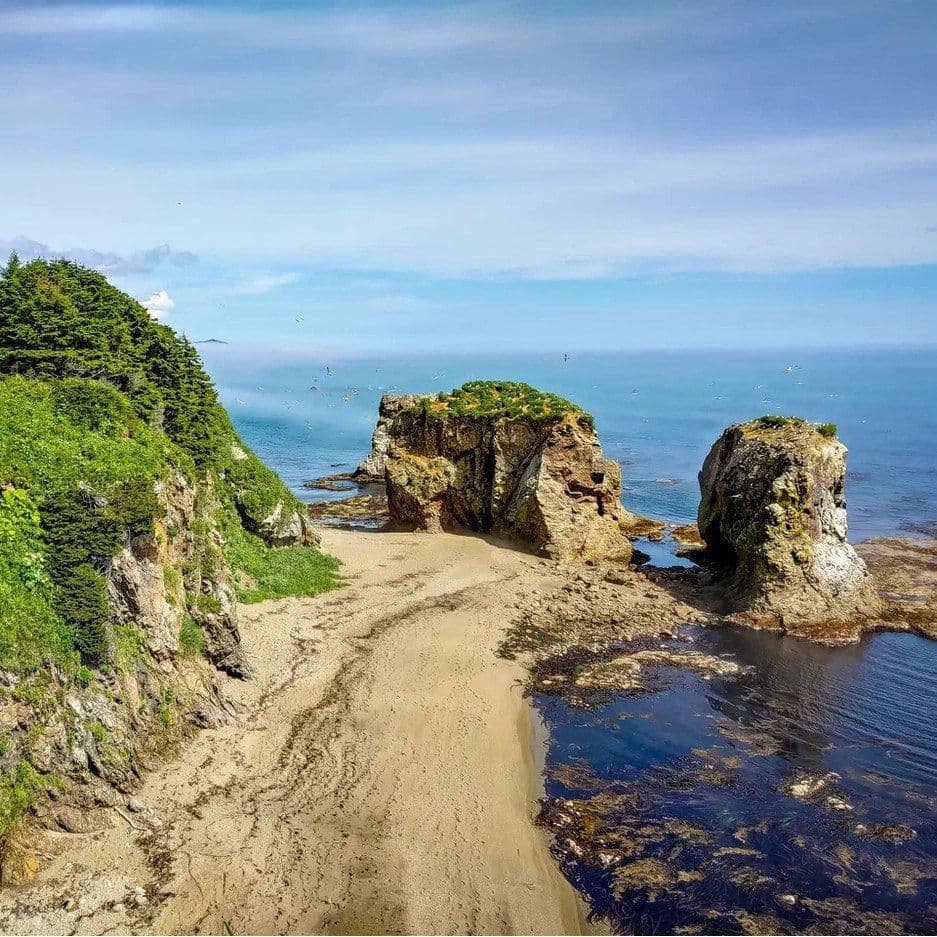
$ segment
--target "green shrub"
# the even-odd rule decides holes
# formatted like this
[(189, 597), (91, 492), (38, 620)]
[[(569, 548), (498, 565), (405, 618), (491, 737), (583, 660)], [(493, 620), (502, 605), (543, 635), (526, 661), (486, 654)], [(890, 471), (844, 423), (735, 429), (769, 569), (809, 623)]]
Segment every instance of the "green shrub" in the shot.
[(218, 597), (209, 593), (199, 593), (196, 598), (195, 602), (195, 606), (198, 611), (212, 614), (220, 612), (222, 608), (222, 604)]
[(94, 671), (84, 665), (79, 665), (76, 669), (74, 675), (74, 679), (77, 685), (83, 688), (89, 686), (93, 679), (94, 675)]
[(107, 504), (106, 514), (118, 525), (120, 541), (143, 534), (152, 533), (154, 528), (154, 521), (162, 512), (155, 493), (153, 480), (148, 478), (138, 478), (119, 482), (109, 487), (106, 492)]
[(541, 422), (557, 420), (568, 414), (577, 415), (582, 424), (594, 427), (594, 418), (572, 402), (555, 394), (542, 392), (523, 382), (499, 381), (470, 381), (448, 393), (443, 392), (434, 397), (422, 398), (409, 409), (420, 412), (429, 417), (470, 416), (496, 418), (523, 418)]
[(91, 723), (89, 726), (89, 732), (95, 742), (100, 743), (106, 740), (108, 736), (108, 732), (105, 727), (98, 723)]
[(818, 432), (823, 436), (827, 438), (835, 438), (838, 430), (837, 425), (833, 423), (824, 423), (818, 425), (817, 428)]
[(779, 428), (790, 425), (803, 423), (802, 419), (798, 417), (788, 416), (783, 416), (775, 414), (766, 414), (755, 421), (763, 427), (768, 428)]
[(131, 623), (124, 623), (113, 626), (114, 655), (118, 669), (124, 672), (131, 672), (147, 659), (147, 651), (145, 637), (137, 626)]
[(170, 564), (164, 564), (163, 569), (163, 578), (166, 589), (170, 594), (170, 597), (182, 587), (182, 576), (180, 571)]

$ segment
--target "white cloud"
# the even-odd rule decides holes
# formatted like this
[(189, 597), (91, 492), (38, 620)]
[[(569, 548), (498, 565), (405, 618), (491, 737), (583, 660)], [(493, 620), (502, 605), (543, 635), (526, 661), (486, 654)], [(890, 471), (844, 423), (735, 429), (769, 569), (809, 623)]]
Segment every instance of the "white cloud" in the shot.
[(167, 313), (173, 309), (175, 304), (168, 294), (165, 290), (160, 290), (141, 302), (141, 305), (149, 311), (151, 317), (155, 319), (163, 318)]
[(262, 276), (237, 284), (234, 288), (234, 292), (242, 294), (257, 295), (269, 292), (282, 286), (290, 285), (298, 280), (298, 274), (294, 273), (284, 273), (286, 274)]

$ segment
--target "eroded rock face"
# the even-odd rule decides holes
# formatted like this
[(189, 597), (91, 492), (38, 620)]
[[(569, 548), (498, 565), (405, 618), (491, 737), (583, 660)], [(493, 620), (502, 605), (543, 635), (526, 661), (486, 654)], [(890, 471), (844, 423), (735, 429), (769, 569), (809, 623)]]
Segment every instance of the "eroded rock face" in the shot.
[(584, 414), (569, 413), (552, 420), (537, 420), (520, 417), (437, 414), (404, 405), (386, 427), (388, 439), (384, 461), (389, 513), (393, 521), (425, 530), (462, 529), (492, 533), (526, 542), (543, 555), (569, 560), (609, 557), (630, 560), (631, 546), (621, 527), (632, 518), (620, 505), (621, 485), (619, 464), (605, 459), (594, 431)]
[[(156, 494), (166, 516), (155, 523), (153, 532), (136, 536), (111, 560), (107, 575), (108, 601), (114, 621), (134, 623), (141, 628), (149, 651), (155, 660), (168, 666), (179, 651), (179, 633), (184, 616), (189, 615), (201, 625), (205, 636), (205, 649), (212, 663), (235, 676), (248, 677), (252, 672), (241, 644), (238, 626), (236, 597), (228, 579), (227, 567), (222, 554), (220, 536), (215, 530), (196, 537), (192, 532), (196, 516), (196, 490), (182, 475), (174, 474), (157, 485)], [(214, 496), (210, 479), (201, 481), (200, 498), (210, 501)], [(186, 593), (199, 597), (187, 608)], [(192, 570), (187, 581), (185, 569)]]
[(390, 426), (398, 413), (422, 399), (432, 395), (422, 394), (414, 394), (396, 395), (386, 394), (381, 397), (378, 418), (372, 437), (372, 447), (368, 456), (357, 468), (354, 474), (355, 479), (364, 482), (383, 483), (386, 457), (391, 441)]
[(847, 522), (844, 492), (846, 447), (831, 435), (824, 435), (817, 426), (800, 420), (771, 418), (730, 426), (712, 448), (699, 475), (701, 499), (698, 515), (698, 526), (710, 554), (729, 569), (728, 592), (736, 608), (764, 619), (763, 624), (864, 617), (874, 613), (877, 602), (866, 567), (846, 538)]

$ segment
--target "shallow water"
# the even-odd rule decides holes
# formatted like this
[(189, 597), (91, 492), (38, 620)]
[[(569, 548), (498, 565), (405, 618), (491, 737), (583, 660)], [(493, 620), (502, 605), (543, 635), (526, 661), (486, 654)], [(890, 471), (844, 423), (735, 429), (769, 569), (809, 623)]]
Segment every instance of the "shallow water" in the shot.
[[(753, 928), (793, 932), (814, 928), (824, 932), (934, 932), (937, 927), (937, 702), (937, 644), (912, 635), (882, 633), (849, 648), (829, 648), (749, 630), (719, 629), (694, 631), (694, 649), (735, 660), (745, 668), (738, 677), (705, 679), (673, 669), (661, 674), (662, 683), (646, 694), (615, 695), (594, 711), (575, 710), (555, 696), (539, 696), (536, 702), (550, 731), (547, 795), (585, 801), (593, 823), (572, 834), (573, 846), (560, 832), (556, 848), (567, 875), (620, 930), (642, 933), (672, 932), (679, 927), (702, 928), (704, 932), (740, 933)], [(784, 792), (786, 783), (837, 773), (816, 796), (801, 800)], [(584, 841), (603, 842), (612, 860), (576, 857)], [(627, 868), (624, 886), (614, 893), (620, 868)], [(649, 859), (665, 863), (633, 866), (628, 864)]]

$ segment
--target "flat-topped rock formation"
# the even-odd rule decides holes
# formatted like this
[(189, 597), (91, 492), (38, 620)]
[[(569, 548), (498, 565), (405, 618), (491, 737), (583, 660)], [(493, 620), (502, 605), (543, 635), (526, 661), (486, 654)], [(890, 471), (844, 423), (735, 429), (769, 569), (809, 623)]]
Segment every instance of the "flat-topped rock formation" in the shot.
[(461, 529), (488, 532), (525, 542), (542, 555), (571, 561), (611, 556), (627, 562), (632, 550), (624, 528), (635, 520), (620, 504), (621, 484), (619, 464), (604, 457), (590, 416), (571, 402), (514, 382), (471, 382), (449, 394), (417, 395), (382, 400), (381, 420), (375, 433), (375, 451), (364, 465), (376, 465), (383, 456), (389, 513), (393, 522), (423, 530)]
[(712, 448), (699, 475), (701, 497), (697, 522), (709, 555), (728, 570), (727, 593), (733, 608), (757, 619), (761, 625), (786, 627), (789, 623), (864, 618), (877, 614), (878, 604), (865, 564), (847, 541), (846, 503), (844, 494), (846, 447), (835, 438), (835, 427), (830, 424), (819, 426), (794, 418), (769, 416), (728, 427)]

